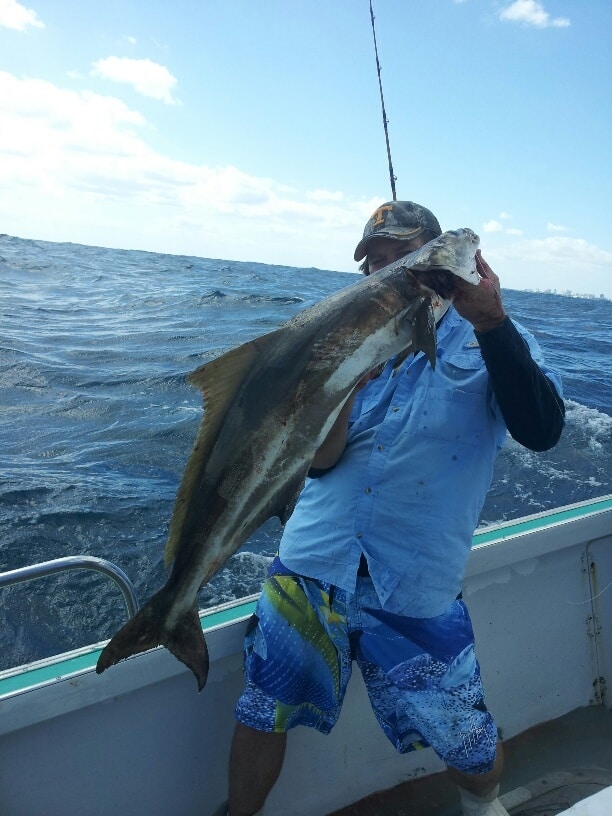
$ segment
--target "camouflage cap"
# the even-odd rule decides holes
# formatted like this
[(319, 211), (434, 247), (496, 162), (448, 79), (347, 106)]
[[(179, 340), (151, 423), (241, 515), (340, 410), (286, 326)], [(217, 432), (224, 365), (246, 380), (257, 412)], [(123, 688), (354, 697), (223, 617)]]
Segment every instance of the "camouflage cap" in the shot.
[(425, 231), (431, 231), (433, 238), (441, 234), (441, 229), (438, 221), (431, 211), (421, 205), (408, 201), (391, 201), (382, 205), (372, 214), (365, 227), (362, 240), (358, 244), (355, 250), (354, 257), (355, 261), (360, 261), (367, 255), (367, 246), (370, 240), (377, 237), (385, 237), (403, 240), (409, 240), (418, 236)]

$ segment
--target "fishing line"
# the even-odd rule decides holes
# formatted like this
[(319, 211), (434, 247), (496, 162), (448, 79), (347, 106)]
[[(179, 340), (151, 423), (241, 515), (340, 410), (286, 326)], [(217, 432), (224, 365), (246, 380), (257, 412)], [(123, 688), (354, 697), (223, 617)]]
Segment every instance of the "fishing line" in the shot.
[(581, 601), (575, 602), (571, 601), (567, 601), (568, 604), (576, 606), (589, 604), (601, 596), (606, 592), (612, 587), (612, 582), (611, 582), (599, 592), (595, 595), (590, 596), (588, 599)]
[(381, 69), (378, 54), (375, 26), (375, 19), (372, 6), (372, 0), (369, 3), (375, 54), (379, 88), (381, 102), (383, 123), (386, 143), (390, 180), (393, 201), (397, 201), (395, 183), (397, 179), (394, 173), (391, 154), (388, 130), (388, 121), (385, 108), (381, 75)]

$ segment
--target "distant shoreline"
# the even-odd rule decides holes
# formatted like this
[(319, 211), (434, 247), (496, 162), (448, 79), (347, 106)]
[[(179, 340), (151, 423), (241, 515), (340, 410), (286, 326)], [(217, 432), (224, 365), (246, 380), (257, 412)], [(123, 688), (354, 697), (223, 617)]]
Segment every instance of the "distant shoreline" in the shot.
[(552, 289), (525, 289), (524, 292), (543, 294), (550, 294), (579, 299), (604, 300), (609, 301), (612, 299), (603, 294), (598, 295), (589, 293), (578, 293), (570, 291), (569, 290), (560, 292)]

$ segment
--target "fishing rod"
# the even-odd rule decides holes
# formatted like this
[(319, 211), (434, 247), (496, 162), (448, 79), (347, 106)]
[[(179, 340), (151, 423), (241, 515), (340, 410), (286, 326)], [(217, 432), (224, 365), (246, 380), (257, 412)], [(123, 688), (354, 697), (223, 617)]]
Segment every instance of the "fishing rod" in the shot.
[(397, 201), (395, 183), (397, 179), (394, 173), (392, 161), (388, 129), (388, 121), (385, 108), (381, 75), (381, 69), (378, 54), (375, 26), (375, 19), (372, 6), (372, 0), (369, 0), (370, 13), (373, 38), (380, 95), (382, 111), (383, 124), (385, 136), (392, 196), (393, 201)]

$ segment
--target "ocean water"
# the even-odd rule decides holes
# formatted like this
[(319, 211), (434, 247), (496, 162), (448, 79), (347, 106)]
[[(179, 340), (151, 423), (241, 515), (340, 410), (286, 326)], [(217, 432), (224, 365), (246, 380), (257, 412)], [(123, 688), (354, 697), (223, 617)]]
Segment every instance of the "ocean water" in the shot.
[[(141, 603), (165, 582), (163, 552), (175, 494), (202, 415), (201, 395), (184, 381), (188, 372), (232, 347), (267, 331), (356, 278), (346, 273), (32, 241), (0, 235), (0, 572), (66, 555), (87, 554), (108, 559), (123, 569), (133, 581)], [(581, 500), (612, 493), (612, 302), (507, 290), (503, 293), (508, 312), (536, 335), (549, 361), (563, 376), (568, 420), (560, 445), (546, 453), (532, 453), (509, 440), (500, 455), (480, 524), (515, 518)], [(110, 637), (125, 620), (125, 608), (116, 586), (99, 575), (78, 571), (0, 590), (0, 670)], [(200, 593), (201, 606), (210, 606), (258, 591), (280, 535), (280, 523), (270, 519)]]

